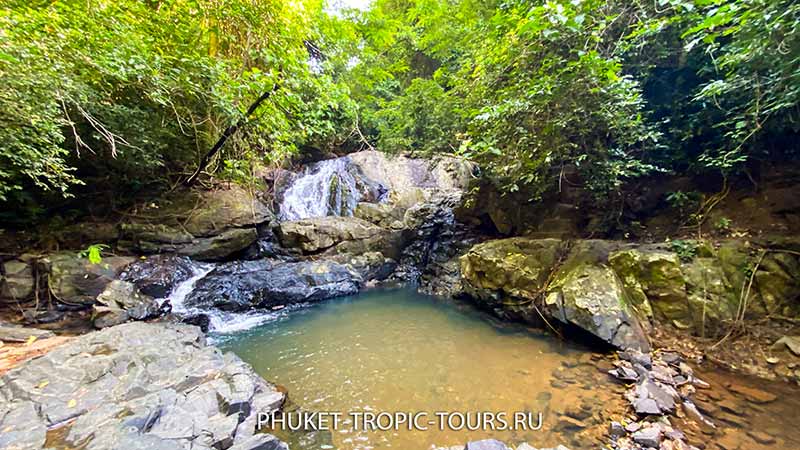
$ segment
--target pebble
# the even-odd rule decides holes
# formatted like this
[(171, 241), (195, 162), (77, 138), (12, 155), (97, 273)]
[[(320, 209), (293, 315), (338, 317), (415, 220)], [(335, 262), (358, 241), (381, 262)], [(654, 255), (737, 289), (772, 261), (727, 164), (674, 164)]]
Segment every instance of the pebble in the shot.
[(662, 438), (662, 432), (658, 427), (652, 426), (651, 427), (645, 428), (634, 433), (632, 437), (635, 442), (646, 447), (659, 448)]

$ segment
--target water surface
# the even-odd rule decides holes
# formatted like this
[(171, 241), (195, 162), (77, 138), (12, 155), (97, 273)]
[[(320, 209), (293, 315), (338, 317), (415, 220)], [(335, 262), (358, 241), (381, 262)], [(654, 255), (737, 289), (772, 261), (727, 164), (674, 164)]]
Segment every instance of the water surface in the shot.
[(453, 445), (475, 439), (493, 437), (515, 443), (526, 441), (544, 446), (567, 442), (556, 432), (556, 411), (561, 405), (579, 403), (578, 394), (592, 388), (591, 384), (569, 379), (553, 388), (554, 377), (565, 365), (574, 367), (586, 351), (518, 326), (493, 323), (486, 316), (471, 309), (403, 289), (387, 291), (369, 291), (356, 296), (333, 300), (283, 316), (240, 334), (221, 338), (219, 345), (238, 354), (265, 378), (286, 388), (291, 402), (305, 410), (342, 412), (346, 417), (351, 411), (428, 412), (432, 417), (436, 411), (484, 412), (543, 412), (543, 429), (538, 431), (461, 431), (430, 429), (426, 431), (374, 431), (352, 430), (352, 423), (343, 426), (328, 437), (334, 447), (343, 449), (396, 448), (405, 450), (430, 448), (432, 444)]

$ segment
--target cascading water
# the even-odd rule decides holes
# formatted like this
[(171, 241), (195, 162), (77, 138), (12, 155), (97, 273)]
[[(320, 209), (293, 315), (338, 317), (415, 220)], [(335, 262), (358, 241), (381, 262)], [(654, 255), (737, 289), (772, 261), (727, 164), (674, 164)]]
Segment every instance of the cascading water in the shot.
[(209, 332), (216, 335), (232, 333), (249, 329), (257, 326), (281, 316), (286, 311), (261, 311), (257, 310), (241, 313), (227, 312), (212, 308), (205, 308), (187, 307), (184, 300), (193, 290), (197, 282), (214, 270), (214, 264), (195, 263), (192, 277), (178, 284), (165, 300), (170, 302), (174, 314), (181, 317), (187, 317), (199, 315), (206, 315), (209, 319)]
[(386, 190), (379, 184), (365, 178), (358, 168), (346, 157), (321, 161), (308, 167), (303, 175), (294, 181), (284, 193), (279, 215), (280, 220), (293, 220), (334, 215), (339, 216), (352, 216), (358, 202), (370, 196), (372, 201), (380, 200)]

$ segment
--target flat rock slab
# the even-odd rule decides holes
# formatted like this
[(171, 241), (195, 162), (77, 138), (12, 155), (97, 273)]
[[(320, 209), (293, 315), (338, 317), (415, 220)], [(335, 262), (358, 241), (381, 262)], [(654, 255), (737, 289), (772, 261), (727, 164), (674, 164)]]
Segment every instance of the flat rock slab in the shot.
[(762, 404), (771, 402), (777, 399), (777, 395), (759, 389), (737, 384), (729, 384), (728, 388), (730, 391), (743, 397), (750, 402), (758, 404)]
[(27, 342), (30, 338), (43, 339), (54, 337), (55, 335), (52, 331), (33, 328), (8, 326), (0, 325), (0, 341), (9, 342)]
[(268, 437), (253, 439), (258, 413), (270, 413), (281, 406), (285, 398), (276, 388), (259, 377), (251, 367), (232, 354), (222, 354), (217, 348), (207, 345), (199, 329), (188, 325), (135, 322), (112, 327), (82, 336), (8, 372), (0, 380), (0, 448), (44, 449), (46, 430), (51, 430), (48, 446), (61, 448), (104, 449), (120, 448), (163, 449), (286, 449), (285, 444)]

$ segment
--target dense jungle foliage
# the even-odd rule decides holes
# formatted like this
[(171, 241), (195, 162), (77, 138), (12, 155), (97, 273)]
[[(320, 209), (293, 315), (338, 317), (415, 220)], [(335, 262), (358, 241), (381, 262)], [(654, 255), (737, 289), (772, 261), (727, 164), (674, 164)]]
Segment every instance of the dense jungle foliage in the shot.
[[(627, 179), (655, 172), (732, 174), (763, 158), (795, 159), (797, 147), (800, 89), (800, 4), (790, 0), (577, 0), (565, 1), (481, 0), (375, 0), (368, 10), (334, 8), (318, 0), (194, 0), (40, 1), (4, 0), (0, 21), (0, 201), (5, 219), (35, 216), (60, 197), (92, 198), (96, 194), (133, 197), (138, 192), (162, 189), (185, 178), (230, 125), (241, 124), (206, 170), (222, 179), (247, 180), (262, 167), (276, 166), (303, 152), (339, 152), (367, 147), (415, 155), (456, 154), (475, 160), (502, 191), (525, 191), (534, 199), (553, 187), (565, 167), (578, 167), (584, 183), (600, 195), (617, 188)], [(268, 91), (272, 94), (248, 115), (253, 102)]]

